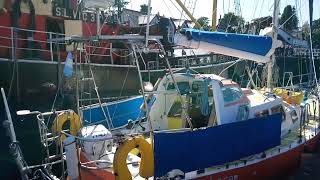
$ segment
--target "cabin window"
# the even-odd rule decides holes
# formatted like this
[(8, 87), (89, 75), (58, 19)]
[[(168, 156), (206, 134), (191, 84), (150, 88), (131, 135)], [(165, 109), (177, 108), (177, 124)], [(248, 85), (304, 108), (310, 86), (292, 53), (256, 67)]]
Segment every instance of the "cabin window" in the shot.
[(282, 121), (284, 121), (286, 117), (285, 118), (285, 113), (283, 108), (282, 105), (277, 105), (279, 106), (275, 106), (271, 108), (271, 115), (279, 113), (281, 113), (282, 117)]
[[(190, 92), (190, 89), (189, 82), (177, 82), (177, 84), (181, 94), (186, 94)], [(167, 87), (167, 90), (174, 90), (175, 88), (175, 86), (173, 82), (170, 82)]]
[(268, 110), (262, 110), (264, 111), (257, 112), (255, 115), (256, 118), (259, 118), (268, 116), (269, 114)]
[(203, 86), (204, 82), (202, 81), (194, 81), (192, 84), (192, 92), (196, 93), (200, 92), (203, 88)]
[(222, 87), (222, 91), (224, 100), (225, 103), (229, 103), (237, 101), (241, 99), (243, 95), (243, 93), (240, 88), (239, 88), (235, 86), (230, 86), (232, 87), (225, 86), (227, 87)]
[(171, 107), (171, 108), (168, 114), (168, 117), (180, 117), (182, 112), (182, 106), (180, 98), (177, 98)]
[(241, 107), (240, 105), (237, 116), (237, 121), (240, 121), (247, 120), (249, 116), (249, 109), (248, 105), (242, 105)]
[(280, 104), (279, 106), (275, 106), (271, 108), (271, 115), (283, 112), (281, 111), (282, 107)]
[(298, 120), (298, 116), (296, 110), (294, 110), (290, 112), (291, 117), (292, 121), (292, 123), (294, 123)]
[[(182, 106), (182, 102), (180, 98), (176, 97), (176, 98), (170, 109), (168, 113), (168, 129), (178, 129), (183, 128), (184, 125), (182, 117), (183, 111)], [(183, 98), (184, 99), (185, 99), (184, 95)]]

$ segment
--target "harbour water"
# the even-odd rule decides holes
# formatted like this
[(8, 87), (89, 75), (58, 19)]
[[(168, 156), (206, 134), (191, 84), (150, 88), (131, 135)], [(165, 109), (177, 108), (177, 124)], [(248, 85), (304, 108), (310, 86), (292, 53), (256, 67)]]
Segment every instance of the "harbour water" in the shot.
[[(34, 116), (22, 117), (17, 117), (15, 114), (16, 108), (11, 105), (11, 110), (15, 131), (21, 148), (25, 159), (29, 165), (40, 163), (43, 156), (43, 150), (41, 147), (37, 126), (36, 118)], [(0, 179), (19, 179), (18, 171), (15, 165), (14, 159), (9, 150), (9, 143), (10, 139), (2, 125), (0, 128), (0, 170), (1, 168), (0, 175)], [(0, 116), (0, 120), (1, 126), (5, 118), (5, 112), (3, 107), (1, 104)], [(2, 104), (2, 98), (1, 101)]]

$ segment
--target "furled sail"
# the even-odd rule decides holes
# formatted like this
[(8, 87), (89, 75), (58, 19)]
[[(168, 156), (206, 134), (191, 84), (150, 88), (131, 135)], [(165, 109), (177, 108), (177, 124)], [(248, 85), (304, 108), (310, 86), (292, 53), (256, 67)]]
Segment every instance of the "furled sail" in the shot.
[(217, 32), (203, 31), (195, 29), (188, 28), (184, 30), (183, 34), (179, 33), (175, 35), (175, 44), (178, 45), (190, 48), (201, 49), (216, 53), (250, 60), (255, 61), (261, 63), (266, 63), (270, 61), (270, 57), (274, 52), (276, 48), (281, 46), (281, 41), (273, 40), (272, 37), (256, 35), (240, 34), (231, 33)]

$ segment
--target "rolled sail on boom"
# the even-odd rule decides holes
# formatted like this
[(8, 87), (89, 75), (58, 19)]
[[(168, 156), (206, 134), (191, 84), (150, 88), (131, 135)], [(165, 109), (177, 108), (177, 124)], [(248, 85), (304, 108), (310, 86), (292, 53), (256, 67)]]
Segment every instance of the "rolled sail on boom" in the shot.
[(266, 63), (270, 61), (270, 57), (274, 52), (276, 48), (281, 46), (281, 41), (275, 40), (268, 36), (241, 34), (229, 33), (219, 32), (201, 31), (201, 30), (186, 28), (188, 29), (184, 29), (185, 34), (175, 34), (175, 44), (189, 48), (200, 49), (220, 54), (236, 57), (243, 59), (247, 59), (261, 63)]

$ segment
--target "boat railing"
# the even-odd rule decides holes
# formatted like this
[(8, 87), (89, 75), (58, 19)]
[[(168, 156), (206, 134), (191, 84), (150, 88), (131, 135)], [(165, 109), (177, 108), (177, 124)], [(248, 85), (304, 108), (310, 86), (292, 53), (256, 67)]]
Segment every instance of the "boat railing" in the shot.
[[(59, 61), (59, 59), (64, 60), (66, 57), (68, 51), (73, 51), (73, 46), (63, 41), (52, 41), (52, 39), (65, 38), (66, 36), (65, 34), (61, 33), (50, 32), (11, 27), (0, 26), (0, 58), (8, 59), (13, 61), (21, 59), (27, 60), (48, 61)], [(123, 58), (128, 59), (126, 56), (122, 56), (124, 49), (114, 49), (112, 43), (96, 43), (95, 42), (82, 44), (85, 46), (83, 46), (93, 63), (110, 64), (122, 64), (127, 65), (131, 64), (127, 60), (123, 61)], [(114, 61), (117, 59), (120, 59), (118, 63)]]
[[(308, 48), (285, 47), (286, 48), (279, 48), (277, 51), (277, 55), (281, 56), (292, 57), (306, 57), (310, 56), (310, 49)], [(312, 49), (312, 51), (314, 58), (319, 58), (320, 56), (320, 49)]]
[[(50, 32), (20, 28), (0, 26), (0, 58), (10, 61), (29, 60), (33, 60), (45, 62), (57, 62), (65, 60), (69, 51), (73, 51), (74, 46), (69, 44), (68, 41), (53, 41), (56, 39), (66, 38), (66, 35), (62, 33)], [(90, 61), (97, 64), (134, 65), (130, 57), (132, 54), (126, 49), (117, 48), (110, 42), (85, 42), (77, 47), (82, 51), (86, 51), (86, 55), (90, 55)], [(172, 57), (173, 67), (180, 68), (186, 67), (186, 65), (191, 66), (204, 66), (219, 63), (230, 60), (227, 56), (221, 57), (218, 55), (209, 54), (207, 55), (200, 55), (187, 57)], [(152, 60), (150, 61), (146, 59), (141, 70), (161, 70), (166, 68), (166, 66), (161, 64), (159, 60)], [(80, 62), (80, 58), (78, 55), (77, 61)]]
[(291, 89), (294, 85), (300, 84), (298, 85), (303, 85), (307, 83), (308, 83), (308, 77), (311, 75), (313, 75), (313, 72), (309, 73), (297, 74), (295, 75), (294, 76), (292, 72), (284, 72), (282, 79), (281, 85), (284, 89), (285, 88)]
[(17, 59), (47, 59), (53, 61), (54, 54), (54, 49), (58, 44), (61, 49), (65, 49), (65, 43), (52, 44), (52, 42), (48, 42), (47, 39), (55, 37), (63, 37), (65, 34), (57, 33), (40, 31), (20, 28), (0, 26), (0, 33), (1, 31), (0, 40), (0, 46), (2, 50), (0, 52), (0, 57), (14, 60)]

